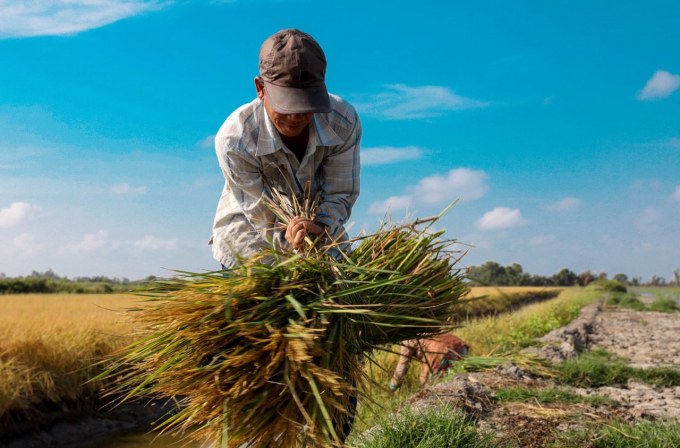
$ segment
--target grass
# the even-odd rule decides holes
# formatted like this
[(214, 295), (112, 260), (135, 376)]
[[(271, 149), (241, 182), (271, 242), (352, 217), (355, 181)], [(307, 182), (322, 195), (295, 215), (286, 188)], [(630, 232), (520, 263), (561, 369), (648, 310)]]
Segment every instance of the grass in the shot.
[(651, 311), (669, 313), (680, 311), (680, 307), (675, 300), (659, 294), (657, 296), (653, 302), (647, 306), (643, 302), (639, 300), (636, 294), (616, 292), (611, 292), (606, 300), (606, 304), (639, 311)]
[(589, 304), (594, 303), (601, 297), (602, 292), (594, 288), (573, 287), (562, 291), (557, 298), (544, 302), (527, 306), (513, 313), (465, 320), (461, 323), (462, 327), (454, 333), (469, 344), (471, 355), (482, 356), (492, 353), (501, 353), (515, 350), (533, 344), (535, 338), (540, 337), (551, 331), (567, 324), (576, 318), (583, 307)]
[(606, 304), (618, 306), (623, 308), (632, 309), (637, 311), (641, 311), (645, 310), (646, 306), (643, 302), (639, 300), (637, 296), (633, 294), (627, 293), (614, 292), (609, 295), (605, 302)]
[(93, 365), (93, 361), (130, 342), (115, 336), (129, 332), (131, 328), (118, 314), (110, 310), (130, 306), (137, 298), (123, 294), (101, 295), (30, 295), (0, 295), (0, 422), (19, 419), (24, 420), (34, 418), (56, 406), (60, 408), (79, 407), (94, 397), (101, 387), (101, 383), (84, 383), (101, 371)]
[(565, 403), (569, 404), (580, 403), (592, 405), (607, 405), (614, 406), (618, 403), (609, 397), (595, 396), (582, 396), (576, 395), (566, 390), (558, 388), (554, 389), (505, 388), (500, 388), (496, 390), (496, 398), (501, 402), (525, 402), (542, 404), (559, 403)]
[(635, 425), (625, 424), (618, 422), (604, 422), (597, 427), (588, 430), (572, 431), (558, 434), (557, 440), (551, 444), (549, 448), (580, 448), (585, 446), (595, 448), (675, 448), (680, 446), (680, 424), (660, 421), (652, 422), (643, 421)]
[(649, 305), (649, 310), (659, 312), (672, 313), (680, 311), (680, 307), (676, 301), (669, 298), (663, 297), (657, 297), (653, 303)]
[(466, 416), (464, 412), (455, 408), (442, 406), (428, 409), (421, 412), (415, 412), (408, 410), (400, 414), (388, 416), (378, 422), (379, 427), (367, 435), (351, 437), (347, 444), (361, 448), (409, 448), (413, 447), (426, 448), (463, 448), (510, 447), (509, 443), (498, 440), (491, 434), (485, 434), (478, 429), (475, 421)]
[(627, 363), (604, 350), (595, 350), (584, 354), (574, 359), (568, 360), (556, 367), (558, 372), (558, 381), (565, 385), (580, 387), (596, 387), (618, 385), (626, 385), (629, 380), (633, 379), (638, 381), (663, 387), (671, 387), (680, 386), (680, 370), (669, 367), (657, 367), (646, 369), (642, 369), (631, 367)]

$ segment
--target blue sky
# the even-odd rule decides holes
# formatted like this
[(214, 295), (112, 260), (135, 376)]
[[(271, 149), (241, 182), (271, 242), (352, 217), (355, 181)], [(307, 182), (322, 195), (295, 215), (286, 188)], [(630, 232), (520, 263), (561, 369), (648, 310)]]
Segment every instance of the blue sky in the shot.
[(320, 43), (328, 59), (327, 88), (356, 105), (363, 123), (362, 194), (353, 211), (351, 234), (374, 230), (388, 205), (394, 218), (433, 216), (458, 196), (462, 199), (437, 225), (451, 238), (476, 245), (462, 261), (471, 266), (491, 259), (506, 265), (517, 261), (530, 273), (551, 274), (564, 267), (648, 278), (653, 273), (669, 278), (680, 265), (680, 18), (678, 2), (483, 2), (443, 2), (415, 5), (411, 2), (336, 2), (237, 0), (229, 2), (109, 0), (9, 1), (0, 1), (0, 270), (11, 277), (49, 269), (68, 276), (104, 275), (134, 278), (165, 273), (164, 268), (198, 271), (217, 268), (207, 245), (223, 181), (210, 139), (232, 110), (256, 97), (252, 78), (257, 75), (257, 52), (265, 38), (281, 29), (296, 27), (310, 34)]

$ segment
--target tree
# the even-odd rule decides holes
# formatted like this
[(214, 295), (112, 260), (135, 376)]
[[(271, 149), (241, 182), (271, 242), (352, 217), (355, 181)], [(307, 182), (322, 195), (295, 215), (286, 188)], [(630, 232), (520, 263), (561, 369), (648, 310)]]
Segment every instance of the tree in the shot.
[(617, 273), (613, 278), (613, 280), (617, 281), (625, 285), (629, 284), (628, 283), (628, 279), (627, 275), (622, 273)]
[(607, 273), (603, 271), (601, 271), (598, 275), (598, 280), (600, 280), (607, 279)]
[(556, 274), (552, 277), (556, 286), (572, 286), (577, 283), (577, 275), (573, 272), (566, 268), (563, 268)]
[(675, 284), (676, 286), (680, 286), (680, 268), (673, 271)]
[(595, 278), (592, 273), (588, 270), (587, 270), (577, 275), (579, 285), (583, 286), (587, 286), (590, 283), (595, 280)]

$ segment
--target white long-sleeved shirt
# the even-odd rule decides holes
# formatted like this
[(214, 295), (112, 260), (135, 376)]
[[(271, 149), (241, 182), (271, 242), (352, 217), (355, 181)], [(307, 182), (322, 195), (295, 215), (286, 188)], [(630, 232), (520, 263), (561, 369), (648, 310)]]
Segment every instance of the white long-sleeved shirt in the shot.
[(362, 129), (357, 113), (351, 105), (335, 95), (331, 95), (332, 112), (325, 114), (315, 114), (309, 127), (310, 139), (302, 162), (284, 145), (261, 100), (257, 99), (239, 108), (230, 115), (221, 127), (215, 139), (217, 157), (225, 179), (225, 184), (217, 209), (213, 227), (213, 241), (212, 250), (214, 258), (224, 266), (231, 267), (237, 263), (237, 255), (246, 258), (272, 245), (278, 250), (288, 250), (290, 247), (281, 232), (271, 231), (278, 219), (263, 202), (263, 195), (268, 194), (260, 172), (283, 191), (288, 191), (290, 184), (298, 195), (308, 180), (312, 184), (312, 198), (318, 191), (322, 192), (318, 221), (326, 225), (331, 236), (335, 237), (341, 234), (360, 191), (360, 144)]

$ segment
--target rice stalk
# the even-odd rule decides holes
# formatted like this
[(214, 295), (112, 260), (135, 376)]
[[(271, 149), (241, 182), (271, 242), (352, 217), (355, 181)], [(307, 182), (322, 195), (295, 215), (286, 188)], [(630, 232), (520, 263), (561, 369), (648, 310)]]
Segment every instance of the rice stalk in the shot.
[[(366, 385), (377, 386), (363, 370), (363, 362), (376, 362), (371, 353), (385, 345), (447, 332), (454, 328), (455, 302), (469, 290), (461, 270), (454, 267), (461, 254), (449, 250), (454, 241), (443, 238), (444, 231), (431, 233), (418, 229), (414, 223), (400, 226), (385, 222), (377, 232), (354, 240), (354, 250), (342, 252), (340, 237), (321, 245), (322, 238), (307, 237), (306, 246), (295, 254), (276, 253), (273, 249), (241, 261), (241, 265), (226, 272), (182, 273), (177, 277), (157, 282), (145, 295), (145, 304), (129, 312), (142, 329), (136, 342), (115, 354), (105, 375), (120, 378), (113, 394), (124, 394), (125, 400), (137, 397), (177, 397), (181, 409), (159, 426), (164, 430), (181, 432), (198, 427), (189, 437), (199, 440), (207, 439), (235, 446), (249, 441), (257, 446), (290, 447), (302, 442), (319, 446), (342, 446), (341, 428), (348, 412), (350, 395), (370, 403)], [(271, 189), (269, 205), (278, 216), (280, 230), (295, 216), (316, 217), (320, 196), (311, 197), (311, 188), (307, 185), (301, 198)], [(340, 257), (330, 255), (331, 249), (340, 251)], [(276, 263), (267, 264), (272, 255)]]

